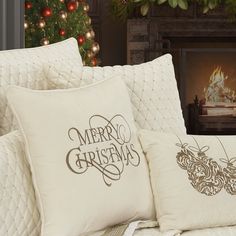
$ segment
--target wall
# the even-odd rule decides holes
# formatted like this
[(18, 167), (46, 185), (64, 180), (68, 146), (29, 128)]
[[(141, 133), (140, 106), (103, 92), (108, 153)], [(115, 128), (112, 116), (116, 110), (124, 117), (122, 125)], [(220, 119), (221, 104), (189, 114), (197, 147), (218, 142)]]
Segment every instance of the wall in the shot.
[(123, 24), (112, 19), (111, 13), (109, 8), (110, 6), (109, 1), (105, 0), (102, 1), (101, 22), (102, 40), (101, 39), (102, 57), (103, 65), (115, 65), (119, 64), (121, 65), (126, 64), (126, 24)]
[(110, 1), (106, 0), (87, 0), (90, 5), (90, 11), (89, 13), (92, 19), (93, 27), (96, 33), (96, 40), (99, 42), (101, 50), (99, 55), (102, 61), (102, 66), (109, 65), (121, 65), (126, 64), (126, 25), (113, 19), (110, 9)]
[(24, 4), (24, 0), (1, 0), (0, 3), (0, 50), (11, 49), (16, 48), (20, 48), (24, 46)]

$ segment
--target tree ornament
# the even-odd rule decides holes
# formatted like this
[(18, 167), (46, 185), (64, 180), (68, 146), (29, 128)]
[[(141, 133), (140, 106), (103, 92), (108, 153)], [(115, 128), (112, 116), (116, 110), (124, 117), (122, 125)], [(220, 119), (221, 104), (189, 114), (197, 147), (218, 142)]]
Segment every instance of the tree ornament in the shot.
[(82, 43), (83, 45), (85, 41), (85, 37), (83, 35), (79, 35), (77, 38), (78, 43), (81, 47)]
[(92, 18), (88, 17), (85, 22), (86, 25), (91, 25), (92, 20), (90, 19)]
[(91, 59), (92, 66), (97, 66), (97, 60), (94, 56), (94, 58), (92, 58), (92, 61)]
[(95, 41), (92, 45), (91, 49), (94, 54), (97, 54), (99, 52), (100, 48), (99, 44), (96, 42)]
[(90, 8), (89, 5), (90, 4), (84, 4), (83, 9), (85, 12), (88, 12)]
[(87, 53), (87, 57), (89, 58), (93, 58), (94, 57), (94, 53), (92, 51), (88, 50)]
[(50, 42), (49, 42), (48, 38), (44, 37), (46, 38), (41, 39), (40, 43), (42, 46), (49, 45)]
[(95, 34), (93, 30), (91, 30), (89, 31), (85, 34), (85, 37), (88, 39), (93, 39), (95, 36)]
[(44, 19), (40, 19), (38, 23), (38, 27), (40, 28), (44, 28), (46, 25), (46, 23)]
[(28, 1), (26, 1), (25, 4), (25, 9), (28, 10), (32, 9), (33, 5), (32, 2)]
[(64, 20), (66, 20), (67, 16), (67, 12), (62, 10), (59, 12), (59, 14), (60, 18)]
[(58, 32), (60, 36), (65, 36), (66, 34), (66, 33), (65, 29), (59, 29), (59, 32)]
[(95, 38), (95, 32), (92, 30), (91, 29), (91, 34), (92, 38)]
[[(93, 30), (92, 31), (91, 19), (87, 13), (89, 9), (88, 3), (92, 2), (88, 0), (24, 0), (25, 6), (25, 22), (23, 22), (25, 27), (25, 45), (27, 48), (32, 47), (36, 47), (42, 45), (47, 45), (55, 42), (55, 43), (67, 38), (74, 37), (76, 38), (78, 47), (82, 57), (82, 59), (87, 66), (92, 66), (91, 60), (96, 56), (99, 50), (99, 46), (97, 44), (93, 44), (95, 39), (95, 34)], [(99, 63), (98, 58), (96, 58), (97, 66)], [(31, 8), (31, 10), (26, 10)]]
[(41, 11), (41, 15), (46, 18), (47, 17), (53, 16), (52, 15), (52, 9), (49, 7), (44, 7)]
[(24, 29), (28, 29), (29, 28), (29, 24), (25, 19), (24, 25)]
[(77, 2), (73, 1), (69, 1), (66, 5), (68, 11), (71, 12), (75, 11), (77, 8), (78, 7)]

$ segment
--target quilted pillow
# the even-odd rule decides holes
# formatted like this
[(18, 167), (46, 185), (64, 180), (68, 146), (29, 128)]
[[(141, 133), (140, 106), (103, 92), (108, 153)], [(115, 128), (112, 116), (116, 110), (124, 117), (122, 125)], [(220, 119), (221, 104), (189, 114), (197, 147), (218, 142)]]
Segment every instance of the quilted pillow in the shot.
[[(169, 53), (150, 62), (132, 66), (128, 65), (123, 66), (103, 67), (84, 67), (83, 69), (82, 82), (79, 75), (77, 75), (77, 79), (72, 79), (68, 81), (69, 76), (60, 77), (56, 80), (55, 73), (52, 69), (47, 75), (49, 80), (57, 81), (56, 82), (55, 87), (61, 88), (76, 87), (86, 84), (92, 83), (99, 80), (106, 79), (116, 76), (120, 76), (125, 82), (129, 90), (135, 120), (138, 127), (151, 130), (155, 130), (165, 132), (172, 132), (180, 134), (185, 134), (186, 132), (177, 88), (172, 58), (172, 57)], [(70, 78), (76, 78), (76, 72), (71, 71), (69, 73), (74, 75)], [(55, 71), (61, 70), (58, 66)]]
[[(9, 85), (18, 85), (24, 87), (35, 89), (46, 89), (51, 87), (47, 85), (44, 69), (43, 64), (47, 64), (52, 67), (57, 66), (65, 68), (68, 72), (76, 66), (76, 70), (78, 77), (81, 73), (82, 67), (82, 62), (81, 57), (79, 53), (77, 42), (75, 39), (71, 38), (62, 42), (42, 47), (27, 49), (20, 49), (0, 52), (0, 135), (6, 134), (11, 130), (15, 129), (16, 123), (10, 110), (6, 100), (5, 91), (5, 87)], [(58, 73), (55, 72), (59, 78), (60, 76), (60, 71)]]
[(23, 141), (23, 138), (17, 130), (13, 132), (0, 137), (0, 235), (9, 236), (38, 236), (40, 232), (40, 216), (36, 204), (35, 195), (28, 163), (26, 160)]

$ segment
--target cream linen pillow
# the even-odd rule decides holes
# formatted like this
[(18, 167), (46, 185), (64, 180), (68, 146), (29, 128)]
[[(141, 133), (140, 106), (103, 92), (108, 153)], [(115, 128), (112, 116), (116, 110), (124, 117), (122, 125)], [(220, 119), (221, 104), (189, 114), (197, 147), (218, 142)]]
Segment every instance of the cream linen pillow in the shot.
[(153, 189), (157, 216), (162, 231), (174, 229), (185, 230), (197, 229), (221, 226), (236, 225), (236, 145), (236, 136), (178, 136), (171, 134), (163, 134), (144, 130), (140, 132), (140, 139), (145, 153), (148, 160), (150, 169), (152, 186)]
[[(75, 70), (66, 71), (59, 67), (51, 67), (48, 71), (47, 75), (50, 86), (54, 86), (54, 88), (61, 88), (78, 87), (82, 85), (93, 83), (100, 80), (107, 79), (117, 76), (121, 77), (125, 83), (128, 89), (132, 105), (132, 108), (136, 125), (140, 128), (153, 130), (163, 132), (171, 132), (179, 134), (186, 134), (186, 130), (182, 113), (175, 75), (171, 54), (166, 54), (152, 61), (138, 65), (133, 65), (97, 67), (83, 67), (82, 77)], [(63, 71), (63, 76), (58, 76), (58, 72)]]
[(10, 87), (8, 91), (8, 99), (19, 123), (27, 145), (27, 151), (40, 208), (42, 219), (42, 236), (77, 236), (83, 233), (102, 229), (108, 226), (136, 219), (149, 219), (154, 217), (153, 200), (150, 185), (148, 168), (136, 135), (136, 131), (127, 90), (121, 79), (110, 79), (90, 86), (77, 89), (48, 91), (35, 91), (18, 87)]

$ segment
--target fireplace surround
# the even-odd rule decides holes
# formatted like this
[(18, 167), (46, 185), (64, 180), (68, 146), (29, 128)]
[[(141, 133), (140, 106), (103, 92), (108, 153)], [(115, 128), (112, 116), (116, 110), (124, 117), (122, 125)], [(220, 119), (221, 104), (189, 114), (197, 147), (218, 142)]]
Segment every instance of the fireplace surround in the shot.
[[(201, 13), (201, 10), (196, 5), (192, 5), (188, 11), (175, 10), (165, 6), (157, 7), (153, 8), (149, 16), (146, 18), (129, 19), (127, 23), (127, 64), (137, 64), (151, 60), (165, 53), (171, 53), (173, 56), (173, 60), (175, 67), (177, 81), (180, 93), (182, 107), (184, 114), (186, 124), (189, 133), (197, 133), (192, 131), (189, 123), (193, 121), (189, 118), (190, 114), (189, 104), (194, 103), (195, 95), (198, 95), (199, 103), (203, 98), (203, 92), (199, 94), (194, 91), (189, 91), (189, 85), (195, 86), (195, 91), (201, 89), (201, 83), (199, 88), (197, 78), (189, 79), (189, 64), (194, 57), (197, 57), (201, 65), (199, 70), (203, 70), (204, 64), (208, 69), (205, 68), (206, 72), (205, 79), (208, 83), (211, 74), (217, 67), (221, 68), (227, 75), (231, 73), (231, 77), (236, 78), (236, 71), (234, 76), (234, 68), (233, 64), (226, 66), (232, 57), (236, 62), (236, 23), (227, 18), (223, 8), (205, 15)], [(221, 54), (225, 56), (225, 63), (221, 59), (217, 60), (216, 57)], [(212, 56), (212, 59), (205, 59), (207, 53)], [(192, 53), (193, 58), (189, 57)], [(232, 86), (236, 86), (234, 82)], [(227, 58), (227, 52), (229, 56)]]

